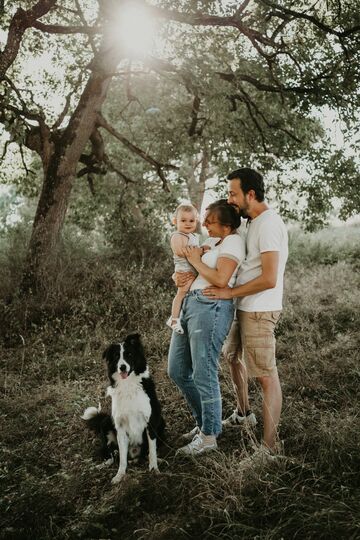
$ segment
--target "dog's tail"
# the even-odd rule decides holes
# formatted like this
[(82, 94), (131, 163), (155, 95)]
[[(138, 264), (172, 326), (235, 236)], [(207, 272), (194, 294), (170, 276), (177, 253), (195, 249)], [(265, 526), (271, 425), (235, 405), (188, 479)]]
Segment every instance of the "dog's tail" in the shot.
[(85, 421), (89, 429), (90, 429), (100, 435), (101, 430), (105, 423), (110, 425), (108, 426), (111, 427), (112, 423), (110, 415), (106, 413), (101, 412), (101, 406), (99, 402), (98, 408), (94, 407), (94, 406), (86, 408), (81, 418)]
[(86, 408), (82, 416), (80, 417), (84, 420), (87, 421), (96, 416), (101, 412), (101, 405), (99, 402), (98, 408), (94, 407), (90, 407)]

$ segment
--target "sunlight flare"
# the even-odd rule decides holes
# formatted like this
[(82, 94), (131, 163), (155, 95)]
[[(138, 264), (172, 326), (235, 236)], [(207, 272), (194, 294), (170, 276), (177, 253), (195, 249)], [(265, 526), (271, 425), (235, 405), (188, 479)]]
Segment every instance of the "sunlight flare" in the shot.
[(110, 38), (126, 55), (137, 59), (146, 56), (153, 47), (156, 31), (156, 25), (148, 7), (143, 2), (129, 1), (121, 4), (117, 12), (114, 16), (109, 28)]

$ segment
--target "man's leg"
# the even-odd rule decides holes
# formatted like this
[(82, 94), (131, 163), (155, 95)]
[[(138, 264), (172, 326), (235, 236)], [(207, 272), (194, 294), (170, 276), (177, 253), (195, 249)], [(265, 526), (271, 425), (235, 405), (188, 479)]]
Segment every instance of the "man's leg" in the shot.
[[(242, 346), (239, 322), (236, 317), (233, 322), (223, 347), (223, 351), (224, 357), (229, 366), (230, 373), (236, 398), (237, 408), (227, 419), (223, 421), (223, 425), (240, 425), (247, 418), (251, 425), (256, 425), (256, 417), (251, 413), (248, 396), (248, 376), (246, 366), (242, 359)], [(243, 421), (236, 421), (242, 419)]]
[(280, 311), (273, 312), (240, 312), (239, 316), (242, 336), (241, 336), (244, 349), (244, 354), (249, 376), (257, 379), (262, 387), (263, 397), (263, 416), (264, 430), (263, 441), (266, 446), (274, 452), (276, 448), (277, 434), (282, 405), (282, 393), (276, 364), (275, 353), (275, 346), (276, 342), (274, 332), (276, 324), (280, 316)]
[(245, 366), (240, 360), (235, 362), (229, 362), (229, 367), (234, 389), (235, 390), (237, 405), (237, 409), (242, 416), (245, 416), (250, 409), (248, 395), (248, 380), (247, 371)]
[(263, 394), (263, 419), (264, 427), (263, 442), (270, 450), (275, 451), (278, 438), (277, 431), (280, 419), (282, 404), (282, 394), (281, 387), (277, 371), (273, 376), (266, 376), (257, 378), (262, 388)]

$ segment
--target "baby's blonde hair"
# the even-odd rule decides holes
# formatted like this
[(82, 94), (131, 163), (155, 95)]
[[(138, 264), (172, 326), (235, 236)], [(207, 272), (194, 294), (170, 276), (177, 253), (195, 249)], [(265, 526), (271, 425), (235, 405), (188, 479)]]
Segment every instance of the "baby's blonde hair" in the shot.
[(196, 208), (192, 204), (182, 203), (176, 208), (173, 218), (176, 219), (180, 211), (188, 212), (193, 212), (195, 215), (196, 219), (198, 219), (198, 212)]

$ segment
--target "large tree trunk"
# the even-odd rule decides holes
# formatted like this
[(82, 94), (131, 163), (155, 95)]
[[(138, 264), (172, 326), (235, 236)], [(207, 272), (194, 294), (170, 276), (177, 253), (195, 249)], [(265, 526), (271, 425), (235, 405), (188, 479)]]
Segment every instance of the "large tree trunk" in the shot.
[(119, 57), (109, 53), (108, 48), (107, 58), (103, 60), (101, 69), (97, 62), (85, 88), (78, 105), (61, 137), (57, 142), (50, 157), (43, 159), (44, 171), (44, 181), (33, 225), (32, 233), (28, 249), (25, 271), (21, 287), (23, 291), (36, 290), (47, 281), (48, 268), (55, 260), (60, 233), (63, 225), (74, 180), (78, 161), (96, 125), (98, 114), (106, 97), (111, 78), (110, 74), (115, 72)]
[[(198, 210), (200, 212), (203, 201), (206, 185), (206, 181), (209, 177), (210, 171), (210, 156), (208, 147), (204, 144), (203, 149), (202, 147), (199, 163), (199, 156), (194, 157), (188, 167), (186, 173), (186, 182), (190, 199), (192, 203)], [(199, 164), (200, 166), (200, 172), (197, 171)]]

